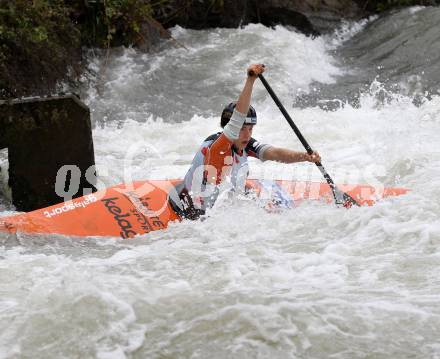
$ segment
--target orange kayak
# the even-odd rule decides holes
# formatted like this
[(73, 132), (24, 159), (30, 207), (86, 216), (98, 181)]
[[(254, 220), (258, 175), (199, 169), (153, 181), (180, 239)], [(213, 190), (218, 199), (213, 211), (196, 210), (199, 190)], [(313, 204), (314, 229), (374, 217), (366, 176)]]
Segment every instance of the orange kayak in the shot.
[[(181, 180), (150, 180), (135, 182), (131, 184), (122, 184), (42, 209), (6, 217), (0, 217), (0, 232), (50, 233), (71, 236), (114, 236), (124, 238), (128, 238), (166, 228), (170, 222), (182, 220), (168, 203), (168, 195)], [(304, 200), (320, 200), (330, 203), (334, 202), (331, 190), (328, 184), (315, 182), (285, 181), (266, 181), (251, 179), (246, 184), (249, 189), (253, 190), (258, 198), (270, 199), (275, 198), (275, 203), (288, 207), (292, 203), (298, 204)], [(386, 197), (405, 194), (409, 190), (401, 188), (377, 188), (367, 185), (341, 185), (337, 187), (351, 196), (361, 205), (372, 205), (377, 201)]]

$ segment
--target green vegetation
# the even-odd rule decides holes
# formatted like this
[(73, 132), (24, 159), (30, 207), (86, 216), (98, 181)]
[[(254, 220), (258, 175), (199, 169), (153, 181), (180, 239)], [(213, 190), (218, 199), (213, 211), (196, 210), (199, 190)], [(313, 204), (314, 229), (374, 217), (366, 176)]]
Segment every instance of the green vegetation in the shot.
[(142, 37), (142, 26), (149, 24), (160, 27), (153, 19), (154, 12), (167, 5), (170, 0), (83, 0), (0, 0), (0, 98), (4, 98), (44, 94), (56, 91), (57, 83), (71, 79), (81, 70), (82, 46), (107, 48), (122, 45), (129, 46), (148, 40)]
[(124, 45), (128, 46), (136, 44), (142, 40), (142, 27), (146, 24), (155, 23), (154, 16), (169, 4), (170, 0), (109, 0), (91, 1), (89, 0), (86, 5), (80, 2), (72, 6), (72, 14), (75, 16), (81, 30), (83, 44), (87, 46), (108, 47)]
[(32, 92), (41, 87), (53, 88), (59, 78), (64, 78), (68, 66), (76, 59), (80, 59), (79, 31), (70, 21), (67, 10), (62, 1), (34, 0), (33, 2), (26, 0), (20, 0), (10, 1), (0, 0), (0, 96), (13, 96), (19, 94)]

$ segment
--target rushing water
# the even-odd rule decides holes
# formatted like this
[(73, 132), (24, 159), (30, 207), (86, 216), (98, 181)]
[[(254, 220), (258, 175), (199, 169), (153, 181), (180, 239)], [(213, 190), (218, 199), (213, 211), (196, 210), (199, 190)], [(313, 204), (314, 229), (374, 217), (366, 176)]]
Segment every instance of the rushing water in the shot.
[[(58, 236), (0, 236), (0, 358), (408, 358), (440, 358), (440, 282), (437, 275), (440, 262), (440, 145), (440, 98), (438, 94), (440, 41), (440, 8), (412, 8), (378, 19), (347, 25), (331, 36), (312, 39), (278, 26), (275, 30), (252, 24), (242, 29), (216, 29), (202, 32), (173, 28), (173, 37), (186, 48), (168, 42), (155, 54), (141, 54), (131, 49), (115, 51), (108, 57), (94, 57), (90, 66), (97, 76), (84, 82), (83, 97), (92, 110), (97, 167), (103, 187), (132, 179), (182, 177), (202, 139), (217, 130), (221, 107), (238, 96), (248, 63), (264, 62), (269, 70), (264, 74), (308, 140), (322, 155), (323, 163), (336, 182), (373, 183), (411, 188), (409, 195), (383, 201), (370, 208), (339, 209), (318, 203), (306, 203), (290, 211), (269, 214), (251, 202), (218, 203), (206, 221), (172, 224), (169, 229), (126, 241), (116, 238), (69, 238)], [(253, 100), (260, 120), (253, 134), (259, 141), (301, 150), (300, 144), (260, 83), (256, 83)], [(312, 164), (284, 165), (252, 161), (251, 177), (322, 180)]]

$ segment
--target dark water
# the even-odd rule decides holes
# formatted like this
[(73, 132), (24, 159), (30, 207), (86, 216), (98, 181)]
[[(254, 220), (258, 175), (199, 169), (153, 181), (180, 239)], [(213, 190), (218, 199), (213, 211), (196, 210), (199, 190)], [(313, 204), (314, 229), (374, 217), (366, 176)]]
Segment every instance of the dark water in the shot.
[(345, 102), (359, 107), (359, 99), (362, 93), (374, 92), (378, 100), (383, 102), (390, 99), (388, 91), (412, 97), (417, 104), (439, 93), (440, 69), (440, 7), (428, 7), (426, 8), (412, 8), (407, 10), (394, 12), (370, 22), (363, 30), (335, 50), (334, 55), (343, 66), (349, 69), (345, 74), (336, 77), (337, 83), (329, 85), (323, 85), (317, 82), (312, 85), (318, 89), (311, 94), (300, 96), (296, 104), (305, 107), (319, 104), (322, 108), (335, 109)]

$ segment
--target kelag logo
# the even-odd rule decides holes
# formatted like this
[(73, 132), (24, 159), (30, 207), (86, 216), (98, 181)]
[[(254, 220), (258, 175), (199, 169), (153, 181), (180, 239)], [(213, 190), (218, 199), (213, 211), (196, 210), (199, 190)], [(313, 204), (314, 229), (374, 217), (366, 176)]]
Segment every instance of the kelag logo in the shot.
[(132, 230), (132, 226), (127, 218), (131, 215), (128, 213), (122, 214), (122, 210), (118, 205), (117, 207), (116, 201), (120, 198), (115, 197), (111, 198), (107, 198), (101, 200), (108, 211), (112, 214), (114, 219), (117, 223), (121, 230), (120, 234), (122, 238), (130, 238), (138, 234)]

